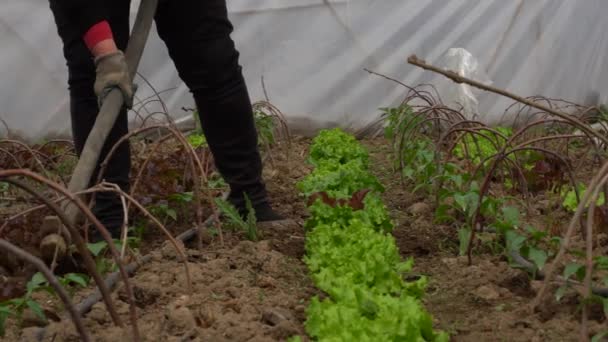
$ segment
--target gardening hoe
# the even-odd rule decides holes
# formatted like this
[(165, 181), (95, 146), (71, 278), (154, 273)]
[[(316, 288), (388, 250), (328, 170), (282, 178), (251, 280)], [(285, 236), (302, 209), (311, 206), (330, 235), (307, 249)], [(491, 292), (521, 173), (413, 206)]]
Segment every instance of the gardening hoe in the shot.
[[(97, 164), (103, 146), (109, 134), (124, 103), (123, 94), (116, 88), (111, 90), (104, 100), (94, 125), (88, 137), (73, 174), (68, 187), (69, 192), (73, 194), (88, 188), (93, 173)], [(126, 59), (129, 69), (131, 80), (135, 76), (153, 20), (159, 0), (141, 0), (126, 52)], [(46, 216), (43, 222), (40, 249), (43, 258), (48, 261), (62, 259), (66, 254), (71, 239), (69, 233), (57, 216)], [(67, 199), (61, 209), (65, 212), (65, 217), (71, 226), (75, 227), (81, 214), (76, 205)]]

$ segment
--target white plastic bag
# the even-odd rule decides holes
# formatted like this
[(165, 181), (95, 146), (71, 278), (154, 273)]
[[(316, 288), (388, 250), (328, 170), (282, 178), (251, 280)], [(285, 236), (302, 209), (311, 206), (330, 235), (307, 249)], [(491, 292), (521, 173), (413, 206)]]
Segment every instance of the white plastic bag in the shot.
[[(466, 84), (458, 84), (442, 76), (435, 84), (438, 92), (443, 103), (453, 109), (461, 109), (466, 119), (483, 121), (483, 115), (480, 115), (478, 108), (479, 102), (477, 96), (480, 91)], [(439, 67), (453, 71), (464, 77), (478, 81), (487, 84), (493, 83), (486, 74), (480, 67), (477, 59), (469, 52), (462, 48), (450, 48), (441, 58), (437, 64)]]

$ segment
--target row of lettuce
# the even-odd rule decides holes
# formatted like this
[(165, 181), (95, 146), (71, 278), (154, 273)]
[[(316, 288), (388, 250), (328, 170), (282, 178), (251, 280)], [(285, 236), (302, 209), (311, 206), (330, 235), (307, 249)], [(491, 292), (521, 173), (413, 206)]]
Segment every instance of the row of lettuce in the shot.
[(297, 185), (303, 195), (316, 200), (309, 201), (310, 218), (306, 221), (306, 255), (305, 260), (316, 286), (328, 296), (323, 299), (314, 296), (307, 310), (306, 331), (313, 339), (321, 341), (448, 341), (447, 333), (433, 331), (431, 316), (420, 305), (427, 279), (423, 277), (408, 283), (403, 279), (413, 266), (413, 259), (402, 260), (391, 232), (393, 225), (380, 195), (384, 189), (377, 179), (369, 172), (369, 155), (363, 146), (351, 135), (339, 129), (321, 131), (313, 141), (309, 154), (309, 161), (315, 169)]

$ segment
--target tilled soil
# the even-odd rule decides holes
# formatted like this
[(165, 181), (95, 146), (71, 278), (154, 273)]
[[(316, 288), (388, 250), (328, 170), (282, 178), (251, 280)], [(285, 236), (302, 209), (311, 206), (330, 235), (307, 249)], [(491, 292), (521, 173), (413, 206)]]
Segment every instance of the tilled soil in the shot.
[[(306, 268), (301, 260), (304, 254), (304, 232), (302, 226), (305, 216), (305, 207), (295, 187), (296, 182), (308, 173), (305, 161), (307, 144), (295, 141), (288, 157), (283, 151), (276, 151), (266, 166), (265, 177), (270, 195), (278, 212), (291, 221), (280, 224), (259, 224), (258, 229), (262, 239), (257, 242), (247, 241), (243, 233), (223, 229), (223, 245), (216, 233), (200, 251), (195, 242), (188, 244), (186, 251), (194, 290), (189, 293), (183, 264), (168, 244), (151, 251), (152, 260), (140, 268), (131, 280), (137, 308), (139, 328), (143, 341), (283, 341), (295, 335), (304, 335), (305, 310), (309, 300), (317, 291), (308, 276)], [(85, 325), (96, 341), (132, 341), (131, 327), (119, 328), (114, 326), (103, 304), (99, 302), (84, 318)], [(78, 341), (78, 335), (72, 323), (68, 321), (50, 324), (46, 330), (44, 341)], [(122, 286), (112, 294), (123, 322), (129, 322), (129, 309), (125, 292)], [(8, 340), (34, 340), (38, 328), (25, 328), (20, 337), (13, 335), (17, 330), (9, 331)], [(74, 302), (78, 302), (93, 290), (86, 290), (75, 295)], [(43, 295), (40, 301), (50, 308), (55, 301)], [(152, 236), (151, 240), (156, 244), (156, 237)]]
[[(193, 284), (193, 292), (189, 295), (183, 266), (171, 248), (167, 247), (153, 253), (153, 260), (138, 271), (131, 281), (139, 316), (138, 323), (143, 341), (272, 341), (285, 340), (294, 335), (304, 334), (303, 324), (308, 299), (315, 291), (308, 279), (305, 268), (299, 261), (274, 250), (270, 241), (253, 242), (243, 241), (233, 247), (204, 252), (189, 250), (189, 268)], [(131, 330), (114, 327), (103, 304), (98, 302), (86, 316), (85, 324), (97, 341), (132, 341)], [(78, 341), (78, 336), (71, 324), (52, 324), (47, 331), (48, 341)], [(121, 288), (112, 295), (122, 319), (127, 322), (129, 313), (125, 291)]]
[[(222, 246), (217, 235), (199, 251), (194, 242), (187, 246), (188, 263), (193, 283), (193, 293), (188, 292), (183, 265), (170, 247), (152, 249), (153, 260), (141, 268), (132, 279), (139, 318), (139, 328), (144, 341), (284, 341), (293, 335), (304, 335), (305, 310), (311, 297), (317, 293), (301, 260), (304, 253), (304, 231), (301, 225), (306, 217), (304, 202), (298, 195), (294, 184), (311, 170), (305, 163), (308, 140), (295, 141), (288, 157), (279, 151), (266, 163), (265, 178), (275, 205), (280, 213), (293, 220), (292, 224), (261, 227), (262, 239), (258, 242), (247, 241), (243, 233), (224, 231)], [(404, 190), (397, 175), (391, 169), (389, 142), (382, 139), (364, 142), (372, 154), (372, 168), (386, 187), (385, 202), (397, 224), (394, 235), (403, 257), (415, 257), (414, 272), (430, 278), (424, 305), (433, 316), (436, 328), (448, 331), (453, 341), (579, 341), (580, 317), (577, 296), (568, 295), (559, 302), (549, 301), (543, 304), (539, 312), (531, 313), (525, 310), (541, 284), (531, 280), (527, 274), (509, 266), (503, 257), (491, 253), (475, 255), (472, 265), (468, 265), (466, 258), (458, 257), (458, 233), (451, 227), (433, 224), (432, 200), (413, 195)], [(98, 302), (83, 320), (96, 341), (133, 341), (130, 328), (120, 329), (113, 325), (103, 304)], [(68, 321), (49, 324), (45, 341), (79, 341), (72, 323)], [(128, 322), (129, 313), (124, 289), (119, 288), (113, 295), (122, 320)], [(591, 333), (600, 332), (605, 318), (600, 310), (593, 310), (589, 326)], [(21, 341), (32, 341), (35, 328), (22, 329)], [(91, 289), (75, 294), (75, 303), (90, 293)], [(7, 340), (20, 340), (13, 334), (19, 329), (10, 329)]]

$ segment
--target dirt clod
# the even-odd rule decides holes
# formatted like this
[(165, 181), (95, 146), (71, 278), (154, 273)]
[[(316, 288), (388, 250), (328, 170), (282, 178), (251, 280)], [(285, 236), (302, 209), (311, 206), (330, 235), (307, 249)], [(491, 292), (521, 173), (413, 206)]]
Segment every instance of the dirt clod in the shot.
[(43, 319), (37, 315), (31, 310), (30, 309), (26, 309), (23, 313), (21, 325), (23, 327), (42, 327), (47, 325), (48, 321), (45, 319)]
[(105, 308), (104, 304), (100, 302), (95, 304), (87, 315), (87, 318), (90, 319), (99, 324), (103, 324), (108, 322), (110, 317)]
[(44, 260), (50, 261), (54, 259), (55, 253), (57, 253), (57, 259), (60, 260), (66, 255), (67, 247), (64, 239), (60, 235), (54, 234), (50, 234), (43, 238), (40, 244), (40, 252)]
[(196, 325), (196, 321), (193, 314), (191, 310), (186, 306), (190, 299), (186, 296), (182, 296), (168, 306), (166, 316), (168, 323), (168, 328), (170, 332), (188, 332), (194, 329)]
[(261, 276), (258, 280), (258, 286), (261, 286), (259, 287), (264, 288), (275, 287), (276, 281), (276, 280), (271, 277), (265, 276)]
[(487, 301), (491, 301), (500, 298), (500, 295), (498, 291), (492, 287), (484, 285), (480, 287), (475, 291), (475, 295), (480, 298)]
[(407, 209), (407, 210), (409, 214), (416, 216), (425, 215), (430, 213), (431, 212), (431, 208), (427, 203), (423, 202), (418, 202), (413, 204)]
[(179, 259), (180, 257), (179, 253), (184, 251), (185, 248), (183, 243), (182, 242), (178, 240), (177, 243), (177, 248), (178, 246), (177, 250), (174, 245), (167, 241), (167, 242), (163, 243), (162, 247), (161, 248), (161, 253), (164, 258), (172, 260)]
[(267, 324), (272, 326), (276, 326), (280, 324), (282, 322), (288, 319), (286, 316), (287, 314), (278, 309), (266, 309), (262, 315), (262, 321)]

